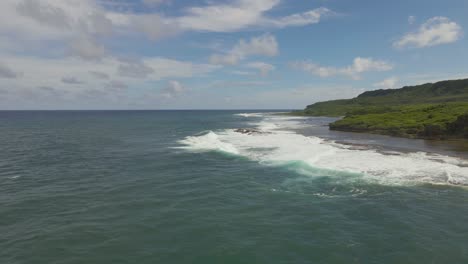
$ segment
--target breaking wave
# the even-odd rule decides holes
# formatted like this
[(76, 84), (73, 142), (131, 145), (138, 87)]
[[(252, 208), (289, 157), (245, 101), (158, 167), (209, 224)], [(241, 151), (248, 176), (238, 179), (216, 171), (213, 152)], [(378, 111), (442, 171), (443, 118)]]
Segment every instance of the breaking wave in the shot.
[(468, 185), (468, 162), (462, 159), (446, 156), (422, 152), (404, 153), (392, 151), (390, 154), (371, 149), (356, 149), (351, 146), (325, 140), (318, 137), (301, 135), (285, 129), (303, 125), (299, 118), (279, 117), (268, 116), (256, 123), (257, 128), (263, 132), (249, 135), (236, 132), (231, 129), (219, 131), (210, 131), (200, 135), (187, 137), (179, 142), (186, 149), (199, 152), (208, 151), (219, 151), (242, 156), (268, 166), (285, 166), (293, 169), (300, 173), (312, 176), (358, 175), (362, 178), (384, 184), (412, 184), (423, 183)]

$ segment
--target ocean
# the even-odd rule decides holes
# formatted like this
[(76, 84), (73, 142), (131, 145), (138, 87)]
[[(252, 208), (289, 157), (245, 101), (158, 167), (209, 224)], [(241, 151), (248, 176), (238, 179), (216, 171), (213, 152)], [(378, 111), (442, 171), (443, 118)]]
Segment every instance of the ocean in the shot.
[[(329, 131), (326, 125), (331, 118), (281, 116), (269, 111), (0, 111), (0, 264), (161, 263), (468, 263), (468, 159), (466, 141), (442, 142), (393, 138), (384, 136)], [(250, 128), (259, 131), (249, 134), (235, 132), (236, 128)]]

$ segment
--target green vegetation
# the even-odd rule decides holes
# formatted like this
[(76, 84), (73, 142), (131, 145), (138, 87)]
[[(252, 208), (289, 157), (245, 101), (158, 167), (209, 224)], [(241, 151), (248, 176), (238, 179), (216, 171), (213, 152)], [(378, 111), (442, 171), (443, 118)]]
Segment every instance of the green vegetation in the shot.
[(345, 116), (342, 119), (330, 124), (330, 129), (336, 130), (374, 133), (405, 137), (442, 139), (447, 138), (468, 138), (468, 79), (464, 80), (445, 81), (432, 84), (426, 84), (398, 89), (379, 90), (366, 92), (353, 99), (328, 101), (316, 103), (308, 106), (305, 110), (291, 113), (295, 115), (328, 116)]
[(360, 113), (352, 112), (346, 115), (346, 117), (331, 124), (330, 129), (337, 130), (361, 132), (368, 132), (396, 136), (426, 138), (437, 138), (468, 137), (468, 103), (448, 103), (446, 104), (422, 105), (416, 105), (387, 108), (391, 111)]

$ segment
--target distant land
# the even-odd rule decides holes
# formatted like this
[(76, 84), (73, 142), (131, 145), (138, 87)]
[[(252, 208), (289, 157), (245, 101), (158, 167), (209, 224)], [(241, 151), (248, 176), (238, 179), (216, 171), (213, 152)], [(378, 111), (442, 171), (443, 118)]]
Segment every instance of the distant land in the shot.
[(328, 124), (331, 130), (374, 133), (402, 137), (432, 139), (468, 139), (468, 79), (450, 80), (413, 86), (408, 86), (398, 89), (383, 89), (364, 92), (355, 98), (320, 102), (309, 105), (303, 110), (292, 112), (293, 115), (344, 117), (338, 121)]

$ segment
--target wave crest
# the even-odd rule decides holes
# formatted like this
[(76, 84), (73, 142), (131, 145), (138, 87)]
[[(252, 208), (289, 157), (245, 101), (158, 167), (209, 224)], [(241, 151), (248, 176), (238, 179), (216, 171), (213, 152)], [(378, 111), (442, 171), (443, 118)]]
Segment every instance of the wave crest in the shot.
[(218, 135), (212, 131), (209, 131), (200, 135), (187, 137), (179, 142), (185, 146), (183, 148), (194, 151), (218, 151), (225, 152), (233, 154), (239, 154), (239, 152), (232, 144), (221, 141)]
[(220, 151), (243, 156), (266, 165), (294, 167), (297, 172), (304, 174), (317, 176), (321, 169), (324, 176), (331, 176), (335, 173), (323, 173), (329, 171), (347, 172), (339, 175), (345, 175), (359, 174), (363, 178), (383, 184), (397, 184), (422, 183), (468, 185), (468, 162), (461, 159), (441, 155), (429, 154), (424, 152), (406, 153), (394, 152), (390, 155), (371, 149), (358, 149), (334, 142), (326, 141), (317, 137), (301, 135), (291, 131), (281, 130), (284, 126), (283, 121), (290, 125), (292, 121), (281, 118), (268, 117), (257, 123), (258, 127), (267, 132), (253, 135), (247, 135), (238, 133), (231, 129), (220, 131), (216, 133), (212, 131), (199, 136), (190, 136), (179, 142), (188, 149), (200, 151)]

